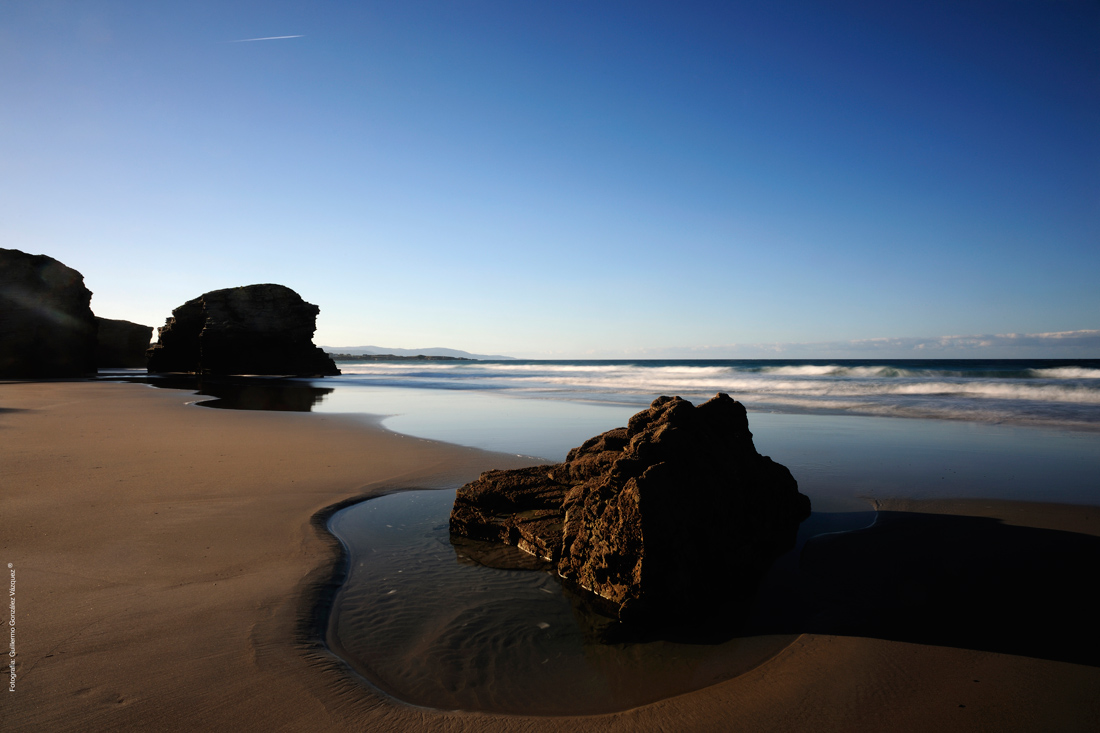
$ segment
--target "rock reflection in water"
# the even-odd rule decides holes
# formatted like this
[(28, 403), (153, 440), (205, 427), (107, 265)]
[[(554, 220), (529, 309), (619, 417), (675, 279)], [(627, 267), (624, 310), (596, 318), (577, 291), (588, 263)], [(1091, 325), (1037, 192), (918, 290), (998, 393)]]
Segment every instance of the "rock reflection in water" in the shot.
[(548, 574), (560, 587), (562, 595), (571, 605), (574, 622), (586, 645), (601, 645), (671, 641), (684, 643), (719, 644), (729, 641), (743, 631), (754, 608), (755, 595), (748, 602), (733, 598), (721, 607), (686, 609), (683, 616), (693, 620), (687, 623), (625, 624), (615, 619), (615, 607), (601, 603), (601, 598), (576, 587), (558, 575), (554, 564), (511, 546), (484, 540), (474, 540), (451, 532), (450, 539), (459, 564), (506, 570), (538, 571)]
[(308, 412), (321, 403), (335, 389), (316, 387), (306, 382), (266, 377), (215, 377), (178, 374), (114, 377), (122, 381), (142, 383), (162, 388), (192, 390), (199, 394), (216, 398), (201, 402), (201, 406), (223, 409), (285, 411)]

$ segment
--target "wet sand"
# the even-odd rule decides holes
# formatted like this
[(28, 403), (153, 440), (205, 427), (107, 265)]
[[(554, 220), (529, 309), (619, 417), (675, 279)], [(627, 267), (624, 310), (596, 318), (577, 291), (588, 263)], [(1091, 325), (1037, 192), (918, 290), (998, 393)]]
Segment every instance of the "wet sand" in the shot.
[[(3, 717), (8, 730), (451, 730), (964, 730), (1094, 730), (1100, 720), (1100, 668), (1091, 665), (905, 641), (806, 633), (761, 666), (719, 685), (619, 713), (581, 718), (505, 716), (435, 711), (403, 705), (371, 690), (320, 644), (318, 609), (339, 574), (340, 545), (319, 528), (326, 511), (342, 501), (392, 488), (455, 486), (487, 468), (519, 465), (522, 459), (404, 437), (353, 420), (322, 414), (208, 410), (187, 405), (191, 394), (130, 384), (59, 382), (0, 384), (0, 563), (11, 563), (16, 574), (17, 688), (4, 696)], [(1021, 506), (1002, 502), (937, 500), (936, 506), (883, 506), (890, 511), (1005, 518), (1008, 525), (1097, 535), (1095, 510), (1062, 505)], [(1081, 567), (1075, 577), (1083, 584), (1093, 583), (1095, 568)]]

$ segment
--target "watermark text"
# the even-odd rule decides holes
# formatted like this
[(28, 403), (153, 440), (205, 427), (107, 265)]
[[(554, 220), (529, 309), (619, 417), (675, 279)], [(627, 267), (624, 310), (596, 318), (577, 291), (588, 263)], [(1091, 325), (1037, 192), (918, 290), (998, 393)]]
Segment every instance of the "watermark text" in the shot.
[(9, 609), (10, 613), (9, 622), (9, 667), (10, 671), (9, 692), (15, 692), (17, 675), (16, 668), (16, 573), (11, 562), (7, 564), (10, 576), (9, 597)]

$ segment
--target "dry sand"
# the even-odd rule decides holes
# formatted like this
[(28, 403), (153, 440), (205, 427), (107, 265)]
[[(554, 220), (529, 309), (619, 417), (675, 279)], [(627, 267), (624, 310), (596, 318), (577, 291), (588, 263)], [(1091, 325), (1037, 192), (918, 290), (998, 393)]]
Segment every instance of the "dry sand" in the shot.
[[(340, 501), (394, 487), (457, 485), (487, 468), (516, 466), (516, 458), (396, 435), (364, 423), (331, 415), (213, 410), (190, 406), (191, 394), (128, 384), (59, 382), (0, 384), (0, 564), (12, 563), (16, 579), (16, 691), (3, 693), (5, 730), (441, 730), (454, 731), (839, 730), (1096, 730), (1100, 725), (1100, 668), (1006, 655), (869, 639), (806, 635), (757, 669), (714, 687), (617, 714), (583, 718), (510, 717), (416, 709), (385, 698), (364, 685), (321, 645), (313, 632), (316, 600), (329, 587), (339, 546), (317, 526), (316, 515)], [(1095, 512), (1051, 505), (1037, 511), (997, 502), (937, 503), (934, 511), (1005, 517), (1013, 522), (1096, 533)]]

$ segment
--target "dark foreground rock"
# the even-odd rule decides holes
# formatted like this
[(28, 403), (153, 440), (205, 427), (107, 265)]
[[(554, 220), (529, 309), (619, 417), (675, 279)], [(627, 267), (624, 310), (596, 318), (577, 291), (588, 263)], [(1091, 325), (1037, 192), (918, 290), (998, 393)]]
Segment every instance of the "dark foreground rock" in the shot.
[(98, 328), (98, 342), (96, 354), (97, 367), (113, 367), (144, 368), (147, 364), (146, 353), (150, 346), (153, 327), (122, 320), (107, 319), (96, 317)]
[(755, 452), (744, 406), (723, 393), (697, 407), (678, 397), (662, 397), (631, 418), (627, 427), (611, 430), (570, 451), (564, 463), (506, 471), (490, 471), (458, 490), (449, 525), (454, 535), (509, 543), (553, 563), (562, 578), (595, 595), (606, 609), (623, 621), (691, 618), (750, 596), (775, 557), (793, 547), (799, 523), (810, 514), (810, 499), (798, 492), (796, 481), (785, 467)]
[(91, 292), (86, 288), (81, 273), (45, 255), (33, 255), (17, 250), (0, 248), (0, 378), (66, 377), (84, 376), (95, 373), (96, 322), (90, 308)]
[(259, 284), (209, 292), (180, 306), (158, 331), (158, 342), (148, 350), (149, 372), (186, 372), (225, 375), (242, 375), (246, 374), (311, 376), (340, 374), (334, 362), (312, 342), (319, 307), (306, 302), (290, 288), (275, 284)]

